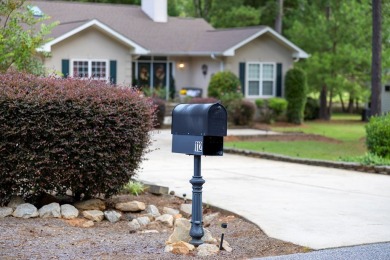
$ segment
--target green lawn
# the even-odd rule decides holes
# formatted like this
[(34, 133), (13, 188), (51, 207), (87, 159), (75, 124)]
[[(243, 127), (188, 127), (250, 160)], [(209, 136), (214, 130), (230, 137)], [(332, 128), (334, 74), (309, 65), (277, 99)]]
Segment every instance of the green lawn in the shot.
[(365, 132), (364, 123), (360, 121), (360, 117), (352, 116), (335, 115), (330, 122), (319, 121), (305, 122), (303, 126), (285, 127), (271, 127), (272, 131), (283, 132), (296, 132), (319, 135), (338, 140), (338, 143), (331, 142), (309, 141), (254, 141), (226, 142), (225, 146), (262, 152), (266, 152), (285, 155), (293, 157), (338, 161), (342, 158), (356, 156), (361, 156), (365, 154), (366, 150), (364, 142)]
[(315, 159), (339, 161), (341, 158), (364, 155), (366, 151), (364, 144), (358, 142), (334, 143), (330, 143), (311, 141), (271, 141), (251, 142), (226, 142), (226, 147), (272, 153), (277, 154), (285, 155), (293, 157)]
[(365, 137), (365, 123), (357, 120), (349, 120), (345, 121), (337, 117), (329, 122), (321, 121), (313, 121), (305, 122), (304, 125), (295, 127), (271, 127), (272, 131), (281, 132), (301, 132), (309, 134), (316, 134), (346, 142), (353, 141), (358, 141)]

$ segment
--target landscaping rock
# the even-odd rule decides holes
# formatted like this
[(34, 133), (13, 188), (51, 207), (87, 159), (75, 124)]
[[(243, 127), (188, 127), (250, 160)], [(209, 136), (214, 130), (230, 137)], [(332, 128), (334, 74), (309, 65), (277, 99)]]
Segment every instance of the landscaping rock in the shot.
[(169, 188), (167, 187), (156, 185), (147, 185), (148, 187), (148, 191), (153, 194), (158, 195), (164, 195), (168, 194), (169, 190)]
[(138, 212), (144, 210), (145, 210), (146, 207), (144, 203), (143, 202), (133, 201), (128, 201), (130, 202), (125, 202), (117, 203), (115, 206), (116, 209), (121, 211), (128, 212)]
[(177, 214), (173, 216), (174, 220), (175, 221), (177, 220), (175, 219), (183, 218), (183, 215), (181, 214)]
[(54, 202), (47, 205), (46, 205), (39, 209), (39, 216), (42, 218), (49, 218), (53, 217), (56, 218), (60, 218), (61, 216), (61, 209), (59, 203)]
[(94, 226), (94, 222), (92, 220), (88, 220), (84, 222), (81, 227), (88, 228), (89, 227), (93, 227)]
[(181, 213), (186, 217), (190, 217), (192, 214), (192, 204), (181, 204), (180, 209)]
[(122, 215), (122, 214), (114, 210), (110, 210), (108, 211), (104, 211), (104, 215), (107, 220), (112, 223), (118, 222), (120, 219)]
[(104, 218), (104, 213), (102, 211), (98, 210), (87, 210), (82, 212), (83, 217), (84, 217), (88, 219), (93, 221), (98, 222), (102, 221)]
[(12, 196), (9, 203), (8, 203), (7, 207), (11, 208), (15, 210), (17, 207), (18, 206), (25, 203), (25, 202), (22, 197), (18, 196)]
[(94, 222), (90, 220), (83, 219), (77, 218), (73, 219), (67, 219), (66, 222), (67, 223), (72, 226), (77, 227), (88, 228), (94, 226)]
[(150, 214), (156, 218), (160, 216), (161, 216), (161, 215), (158, 209), (155, 205), (148, 205), (146, 208), (146, 212)]
[(176, 219), (174, 226), (174, 230), (170, 237), (168, 239), (166, 243), (166, 244), (170, 244), (181, 241), (188, 242), (192, 239), (189, 234), (190, 228), (191, 228), (191, 224), (190, 221), (184, 218), (178, 218), (180, 219)]
[(130, 232), (134, 232), (140, 229), (141, 227), (138, 221), (136, 220), (138, 219), (133, 219), (133, 220), (128, 223), (128, 224), (130, 231)]
[(219, 247), (213, 244), (209, 244), (205, 243), (199, 246), (198, 245), (197, 252), (197, 256), (202, 256), (200, 257), (206, 256), (210, 256), (218, 253), (219, 251)]
[(99, 199), (91, 199), (86, 201), (76, 202), (74, 205), (75, 207), (80, 210), (98, 210), (102, 211), (106, 209), (105, 202)]
[(18, 206), (17, 207), (13, 213), (13, 215), (14, 217), (25, 218), (25, 219), (29, 218), (33, 218), (39, 216), (39, 214), (37, 209), (34, 205), (27, 203), (23, 203), (25, 204), (21, 204)]
[[(233, 250), (230, 246), (230, 244), (225, 240), (223, 240), (222, 247), (224, 250), (228, 252), (232, 252)], [(220, 242), (220, 238), (218, 241), (218, 245)]]
[(4, 218), (8, 216), (12, 215), (12, 214), (14, 210), (12, 208), (8, 207), (0, 207), (0, 218)]
[(214, 238), (212, 236), (211, 232), (207, 229), (204, 228), (203, 231), (204, 229), (204, 234), (202, 238), (201, 238), (204, 242), (205, 243), (217, 244), (217, 240)]
[(204, 227), (207, 227), (219, 217), (219, 212), (211, 214), (209, 214), (204, 216), (203, 219), (203, 223)]
[(165, 214), (161, 216), (156, 218), (156, 221), (161, 223), (169, 227), (173, 227), (174, 219), (172, 215), (168, 214)]
[(147, 226), (150, 222), (150, 221), (149, 217), (145, 216), (141, 217), (139, 217), (136, 219), (139, 223), (141, 227), (143, 227)]
[(179, 210), (173, 209), (168, 207), (164, 207), (163, 209), (163, 213), (165, 214), (169, 214), (173, 216), (174, 216), (180, 213)]
[(181, 241), (174, 243), (166, 246), (164, 251), (166, 252), (170, 252), (176, 254), (181, 254), (186, 255), (190, 253), (190, 251), (194, 250), (195, 248), (194, 246), (188, 243)]
[(79, 210), (72, 205), (68, 204), (63, 204), (65, 205), (61, 205), (61, 216), (66, 219), (72, 219), (77, 218), (79, 214)]
[(126, 213), (122, 215), (122, 219), (129, 221), (131, 221), (135, 219), (136, 219), (136, 215), (135, 217), (134, 215), (129, 213)]

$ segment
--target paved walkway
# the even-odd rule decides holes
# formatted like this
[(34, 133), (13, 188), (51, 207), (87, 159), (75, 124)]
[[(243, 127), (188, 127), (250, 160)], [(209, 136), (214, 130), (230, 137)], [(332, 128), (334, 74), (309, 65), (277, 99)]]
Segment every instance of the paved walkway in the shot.
[[(336, 169), (303, 165), (245, 157), (237, 155), (226, 154), (218, 157), (202, 157), (202, 175), (206, 182), (203, 186), (203, 202), (237, 213), (258, 225), (267, 235), (279, 239), (315, 249), (321, 249), (390, 241), (390, 176), (370, 174)], [(187, 197), (191, 197), (191, 185), (189, 181), (193, 174), (193, 156), (171, 153), (171, 137), (170, 130), (163, 130), (153, 136), (155, 140), (153, 148), (158, 149), (148, 154), (148, 160), (143, 163), (143, 168), (138, 175), (138, 179), (169, 187), (179, 195), (186, 193)], [(264, 132), (253, 130), (235, 130), (227, 134), (241, 135), (245, 133), (249, 135), (264, 134)]]

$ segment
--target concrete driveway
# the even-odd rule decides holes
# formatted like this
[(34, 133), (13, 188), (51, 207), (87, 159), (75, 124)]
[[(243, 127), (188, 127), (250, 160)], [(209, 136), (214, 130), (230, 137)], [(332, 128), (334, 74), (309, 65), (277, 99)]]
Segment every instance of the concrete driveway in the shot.
[[(268, 235), (275, 238), (316, 249), (320, 249), (390, 241), (390, 176), (372, 174), (336, 169), (281, 162), (252, 158), (236, 155), (225, 154), (217, 157), (202, 157), (202, 175), (206, 182), (203, 186), (203, 203), (207, 203), (236, 213), (256, 224)], [(189, 182), (193, 174), (193, 156), (171, 153), (171, 137), (170, 130), (163, 130), (154, 134), (153, 152), (147, 155), (148, 160), (143, 163), (143, 168), (138, 174), (138, 179), (168, 187), (179, 195), (186, 193), (187, 197), (191, 197), (192, 188)], [(236, 130), (233, 134), (264, 134), (259, 131), (245, 130)]]

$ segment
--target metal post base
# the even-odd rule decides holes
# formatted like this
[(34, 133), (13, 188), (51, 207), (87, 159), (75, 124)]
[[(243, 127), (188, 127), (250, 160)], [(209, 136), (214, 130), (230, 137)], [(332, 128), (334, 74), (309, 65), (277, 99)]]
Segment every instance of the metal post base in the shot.
[(201, 239), (204, 235), (203, 225), (202, 218), (202, 186), (205, 182), (201, 175), (201, 155), (194, 155), (194, 175), (190, 181), (193, 189), (192, 194), (192, 208), (191, 227), (189, 235), (193, 238), (189, 243), (196, 246), (203, 244), (203, 240)]

